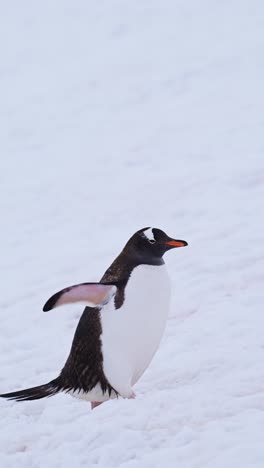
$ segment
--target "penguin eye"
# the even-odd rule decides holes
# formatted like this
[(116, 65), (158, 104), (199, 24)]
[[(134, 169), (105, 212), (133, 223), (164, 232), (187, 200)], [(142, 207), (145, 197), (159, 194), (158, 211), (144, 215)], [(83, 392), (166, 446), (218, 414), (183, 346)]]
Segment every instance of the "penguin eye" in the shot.
[(149, 243), (154, 244), (156, 243), (156, 240), (154, 239), (149, 239)]

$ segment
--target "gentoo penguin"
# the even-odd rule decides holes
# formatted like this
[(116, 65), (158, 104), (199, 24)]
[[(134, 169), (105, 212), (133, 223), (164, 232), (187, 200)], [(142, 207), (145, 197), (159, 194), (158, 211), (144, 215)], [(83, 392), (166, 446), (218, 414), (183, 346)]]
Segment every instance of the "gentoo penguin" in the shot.
[(68, 287), (53, 295), (42, 308), (45, 312), (64, 304), (83, 302), (87, 304), (77, 326), (69, 356), (59, 376), (46, 384), (31, 388), (0, 395), (2, 397), (19, 401), (40, 399), (62, 392), (69, 393), (74, 396), (91, 402), (93, 408), (105, 401), (117, 397), (134, 398), (133, 387), (149, 365), (158, 347), (164, 330), (169, 309), (170, 295), (169, 279), (162, 255), (170, 249), (187, 245), (186, 241), (173, 239), (160, 229), (148, 227), (137, 231), (129, 240), (120, 254), (106, 271), (99, 283), (84, 283)]

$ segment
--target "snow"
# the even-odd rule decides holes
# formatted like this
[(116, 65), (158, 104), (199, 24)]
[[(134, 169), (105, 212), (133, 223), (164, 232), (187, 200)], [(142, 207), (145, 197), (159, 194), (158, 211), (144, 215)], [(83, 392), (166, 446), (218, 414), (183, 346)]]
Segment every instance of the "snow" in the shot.
[(42, 314), (42, 306), (53, 293), (69, 285), (98, 279), (132, 234), (147, 225), (163, 229), (173, 238), (185, 239), (190, 246), (170, 252), (165, 257), (173, 286), (172, 307), (164, 338), (152, 364), (136, 386), (137, 399), (110, 401), (91, 412), (88, 404), (65, 395), (28, 403), (1, 401), (0, 466), (6, 468), (65, 468), (73, 466), (139, 468), (263, 468), (264, 383), (263, 292), (264, 268), (263, 227), (264, 172), (263, 141), (264, 109), (263, 1), (176, 0), (124, 2), (120, 0), (63, 0), (40, 2), (3, 2), (0, 19), (0, 123), (1, 291), (0, 390), (6, 392), (45, 383), (57, 376), (66, 359), (77, 322), (83, 309), (78, 305)]

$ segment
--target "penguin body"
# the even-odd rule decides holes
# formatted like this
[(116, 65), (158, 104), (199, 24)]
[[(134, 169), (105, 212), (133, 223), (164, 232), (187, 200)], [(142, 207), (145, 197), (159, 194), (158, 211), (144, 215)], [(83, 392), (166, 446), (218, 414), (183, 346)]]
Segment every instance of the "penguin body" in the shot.
[(19, 401), (37, 399), (53, 395), (61, 391), (69, 393), (75, 397), (98, 403), (117, 397), (134, 398), (133, 386), (140, 378), (150, 363), (158, 347), (164, 331), (169, 310), (170, 298), (170, 284), (168, 274), (162, 257), (168, 249), (187, 245), (186, 241), (180, 241), (169, 238), (163, 231), (155, 228), (144, 228), (133, 235), (121, 253), (105, 273), (99, 283), (85, 283), (67, 288), (57, 293), (48, 300), (43, 310), (48, 311), (59, 305), (75, 302), (84, 302), (90, 304), (84, 310), (76, 330), (68, 359), (59, 376), (48, 384), (16, 392), (0, 395), (2, 397)]

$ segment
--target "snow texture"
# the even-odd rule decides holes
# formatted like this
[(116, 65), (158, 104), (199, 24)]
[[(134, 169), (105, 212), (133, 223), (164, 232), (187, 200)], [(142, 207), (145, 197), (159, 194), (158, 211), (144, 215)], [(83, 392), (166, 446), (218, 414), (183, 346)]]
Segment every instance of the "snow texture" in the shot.
[(137, 399), (110, 401), (91, 412), (89, 404), (62, 394), (45, 400), (21, 403), (1, 400), (0, 468), (66, 468), (70, 467), (125, 468), (263, 468), (264, 462), (264, 316), (263, 312), (264, 280), (263, 215), (264, 193), (264, 92), (264, 5), (262, 0), (133, 0), (70, 0), (22, 1), (2, 2), (0, 21), (0, 118), (1, 292), (0, 391), (7, 392), (45, 383), (56, 377), (65, 362), (82, 307), (76, 304), (44, 314), (41, 307), (52, 294), (68, 285), (88, 281), (97, 281), (131, 235), (138, 229), (148, 226), (159, 227), (175, 238), (184, 239), (190, 244), (187, 248), (168, 252), (166, 259), (173, 286), (172, 307), (165, 334), (158, 352), (151, 365), (136, 386)]

